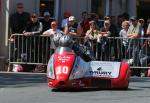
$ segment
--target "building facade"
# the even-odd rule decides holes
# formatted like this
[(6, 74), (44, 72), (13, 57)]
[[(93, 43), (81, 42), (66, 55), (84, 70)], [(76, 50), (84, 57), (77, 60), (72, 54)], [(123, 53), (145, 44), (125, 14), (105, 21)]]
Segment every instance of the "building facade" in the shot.
[(150, 1), (148, 0), (0, 0), (0, 24), (1, 24), (0, 29), (0, 33), (1, 37), (0, 40), (0, 48), (1, 48), (0, 52), (0, 56), (5, 56), (3, 57), (8, 58), (8, 48), (9, 22), (9, 15), (14, 12), (15, 12), (16, 3), (20, 2), (24, 3), (25, 11), (32, 13), (34, 12), (40, 15), (41, 16), (44, 11), (44, 10), (48, 10), (51, 14), (51, 16), (55, 18), (59, 21), (63, 18), (63, 14), (65, 11), (69, 11), (73, 15), (79, 20), (81, 17), (81, 13), (84, 11), (92, 12), (96, 13), (100, 15), (111, 15), (116, 16), (120, 14), (125, 12), (129, 13), (130, 16), (134, 15), (141, 17), (147, 18), (150, 17), (149, 15), (150, 7)]

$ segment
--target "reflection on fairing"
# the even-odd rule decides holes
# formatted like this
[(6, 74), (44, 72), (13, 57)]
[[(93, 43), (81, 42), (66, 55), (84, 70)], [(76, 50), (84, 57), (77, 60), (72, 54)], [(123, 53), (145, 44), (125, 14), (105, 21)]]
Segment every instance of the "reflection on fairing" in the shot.
[(54, 59), (54, 55), (52, 55), (48, 63), (47, 68), (47, 77), (52, 78), (50, 79), (55, 79), (54, 68), (54, 63), (53, 65)]

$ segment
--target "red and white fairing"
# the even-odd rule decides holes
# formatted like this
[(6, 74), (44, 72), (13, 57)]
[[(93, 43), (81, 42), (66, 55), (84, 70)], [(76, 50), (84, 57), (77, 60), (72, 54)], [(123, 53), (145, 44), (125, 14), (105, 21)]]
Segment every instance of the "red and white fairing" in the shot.
[(75, 56), (77, 55), (73, 52), (64, 52), (60, 53), (56, 53), (52, 55), (49, 61), (47, 68), (48, 86), (52, 88), (98, 88), (117, 89), (127, 89), (129, 84), (130, 71), (129, 66), (126, 62), (119, 62), (99, 61), (94, 61), (86, 62), (79, 56)]

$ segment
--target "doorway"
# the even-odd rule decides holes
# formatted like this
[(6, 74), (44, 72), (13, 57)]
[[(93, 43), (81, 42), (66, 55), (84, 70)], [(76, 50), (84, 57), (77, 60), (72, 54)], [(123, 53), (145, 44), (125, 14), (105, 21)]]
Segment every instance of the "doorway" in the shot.
[(103, 0), (91, 0), (91, 12), (94, 13), (98, 14), (98, 15), (102, 16), (104, 14), (103, 10), (104, 12), (103, 5)]
[(46, 11), (50, 12), (52, 18), (53, 16), (54, 18), (54, 11), (55, 7), (54, 6), (55, 4), (55, 0), (40, 0), (40, 16), (43, 16), (43, 13)]
[(138, 18), (144, 18), (146, 21), (149, 17), (150, 19), (150, 2), (139, 1), (139, 5), (137, 7), (137, 14)]

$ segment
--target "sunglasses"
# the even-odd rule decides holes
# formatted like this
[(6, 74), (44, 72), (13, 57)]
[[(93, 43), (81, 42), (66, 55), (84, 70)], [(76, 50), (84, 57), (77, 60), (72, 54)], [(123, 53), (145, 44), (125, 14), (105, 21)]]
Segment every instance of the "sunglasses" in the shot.
[(37, 18), (37, 16), (32, 16), (32, 18)]
[(16, 7), (19, 8), (24, 8), (20, 6), (21, 7)]

